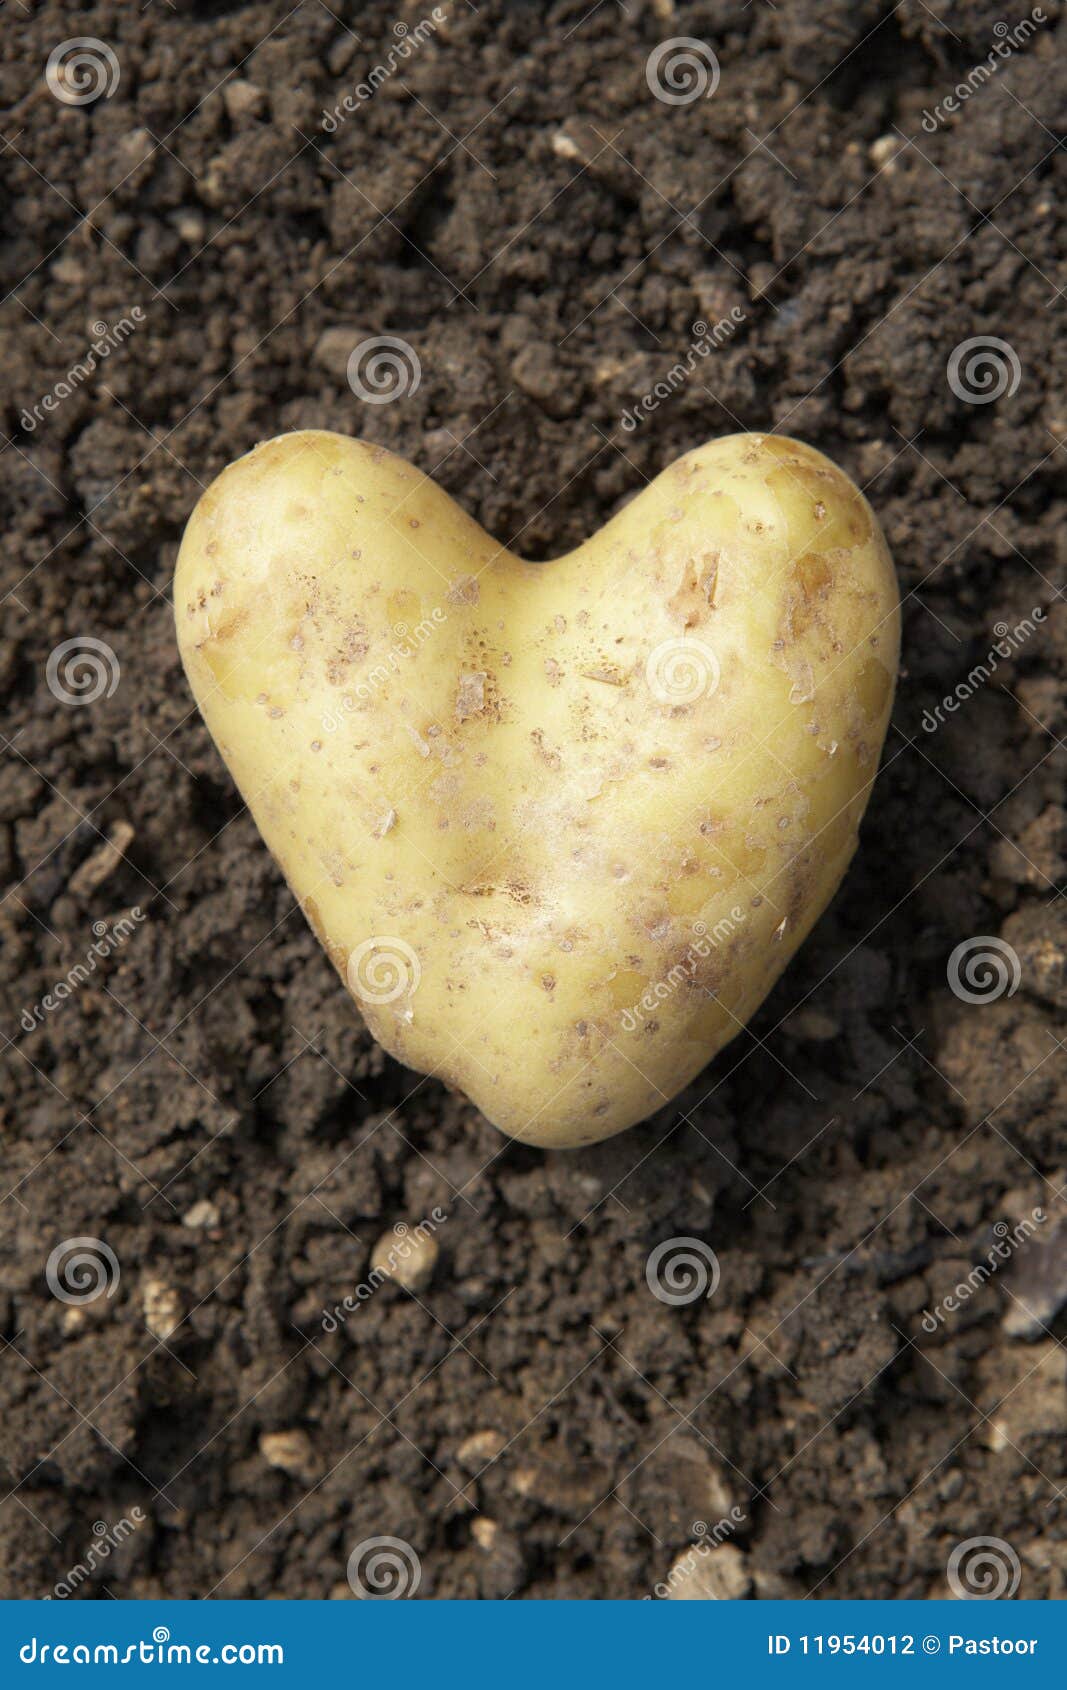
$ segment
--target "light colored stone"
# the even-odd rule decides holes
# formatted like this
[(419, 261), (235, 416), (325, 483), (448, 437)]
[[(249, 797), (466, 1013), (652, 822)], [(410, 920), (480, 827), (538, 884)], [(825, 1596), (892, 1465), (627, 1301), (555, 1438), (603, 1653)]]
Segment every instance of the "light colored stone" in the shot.
[(471, 1434), (457, 1449), (457, 1460), (468, 1472), (477, 1472), (495, 1460), (506, 1445), (504, 1434), (494, 1429), (488, 1428)]
[(180, 237), (190, 245), (198, 245), (203, 241), (205, 233), (205, 224), (203, 216), (198, 209), (191, 207), (183, 207), (176, 215), (175, 226)]
[(677, 1559), (665, 1580), (667, 1600), (735, 1600), (747, 1597), (751, 1587), (751, 1580), (743, 1553), (733, 1545), (721, 1544), (717, 1547), (698, 1544)]
[(887, 133), (875, 140), (868, 149), (868, 156), (875, 169), (889, 171), (893, 168), (893, 160), (904, 144), (899, 136)]
[(127, 848), (134, 837), (134, 828), (125, 820), (118, 820), (109, 828), (107, 836), (72, 875), (68, 884), (71, 892), (79, 896), (87, 896), (97, 889), (115, 870), (123, 860)]
[(222, 91), (226, 110), (231, 122), (238, 123), (248, 117), (255, 116), (263, 109), (265, 97), (263, 89), (246, 79), (234, 78), (225, 84)]
[(163, 1341), (169, 1338), (181, 1323), (182, 1319), (181, 1303), (177, 1292), (163, 1281), (153, 1279), (145, 1282), (142, 1293), (142, 1306), (145, 1323), (154, 1336)]
[(132, 172), (149, 158), (156, 149), (156, 143), (148, 130), (141, 128), (129, 132), (122, 137), (119, 146), (122, 165), (127, 172)]
[(372, 1271), (390, 1279), (405, 1290), (416, 1294), (426, 1289), (432, 1280), (439, 1254), (439, 1247), (432, 1234), (413, 1228), (402, 1222), (380, 1237), (372, 1251), (370, 1265)]
[(838, 1019), (826, 1011), (813, 1007), (800, 1009), (786, 1018), (782, 1025), (782, 1031), (789, 1037), (802, 1041), (825, 1042), (837, 1038), (841, 1031), (841, 1025)]
[(217, 1227), (220, 1223), (221, 1217), (218, 1208), (211, 1200), (203, 1199), (193, 1204), (182, 1218), (182, 1225), (191, 1230), (205, 1230)]
[(366, 332), (356, 327), (334, 326), (323, 331), (316, 343), (312, 355), (313, 362), (340, 382), (347, 382), (348, 361), (353, 350), (367, 337)]
[(482, 1549), (488, 1551), (492, 1550), (499, 1532), (499, 1526), (497, 1522), (485, 1516), (481, 1516), (473, 1521), (471, 1527), (472, 1536)]
[(991, 1450), (1013, 1452), (1023, 1448), (1033, 1438), (1061, 1438), (1067, 1419), (1067, 1363), (1062, 1347), (1054, 1338), (1023, 1350), (1009, 1350), (991, 1383), (1001, 1400), (979, 1435)]
[(308, 1483), (313, 1482), (321, 1473), (321, 1464), (310, 1438), (304, 1430), (297, 1428), (276, 1432), (263, 1433), (259, 1440), (259, 1450), (268, 1464)]

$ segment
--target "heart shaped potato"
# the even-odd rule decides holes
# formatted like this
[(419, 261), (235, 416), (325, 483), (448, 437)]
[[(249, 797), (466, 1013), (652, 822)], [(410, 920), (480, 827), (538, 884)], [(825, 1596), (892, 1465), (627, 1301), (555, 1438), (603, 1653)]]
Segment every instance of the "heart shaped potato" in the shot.
[(830, 899), (851, 857), (889, 716), (897, 664), (900, 614), (892, 561), (868, 503), (845, 475), (811, 447), (768, 434), (721, 438), (679, 459), (579, 549), (548, 564), (529, 564), (497, 544), (430, 479), (378, 446), (311, 430), (270, 440), (229, 467), (201, 498), (183, 537), (173, 596), (185, 670), (210, 730), (280, 867), (375, 1036), (402, 1063), (461, 1088), (503, 1131), (534, 1145), (575, 1147), (615, 1134), (668, 1102), (748, 1020)]

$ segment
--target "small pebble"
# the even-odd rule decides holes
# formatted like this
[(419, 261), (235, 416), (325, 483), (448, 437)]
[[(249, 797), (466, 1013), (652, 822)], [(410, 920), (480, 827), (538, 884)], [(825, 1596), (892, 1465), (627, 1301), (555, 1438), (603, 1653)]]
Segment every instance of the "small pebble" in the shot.
[(263, 109), (265, 97), (263, 90), (250, 81), (238, 78), (229, 80), (223, 87), (223, 99), (230, 122), (238, 123), (251, 116), (255, 116)]
[(431, 1234), (421, 1232), (399, 1222), (397, 1227), (382, 1235), (373, 1248), (370, 1264), (372, 1270), (385, 1276), (407, 1291), (417, 1293), (426, 1289), (432, 1280), (439, 1254), (439, 1246)]
[(348, 362), (353, 351), (367, 336), (367, 332), (357, 327), (335, 326), (323, 331), (316, 343), (312, 353), (312, 362), (332, 376), (340, 383), (347, 383)]
[(221, 1216), (217, 1207), (211, 1200), (203, 1199), (193, 1204), (182, 1218), (182, 1225), (193, 1230), (210, 1230), (220, 1225)]
[(474, 1433), (462, 1442), (457, 1451), (457, 1461), (469, 1472), (478, 1472), (496, 1459), (505, 1446), (507, 1441), (502, 1432), (489, 1428)]
[(177, 1292), (160, 1280), (148, 1280), (143, 1287), (142, 1304), (145, 1323), (154, 1336), (165, 1342), (182, 1322), (181, 1304)]
[(68, 884), (68, 891), (83, 898), (91, 893), (98, 887), (116, 870), (123, 860), (127, 849), (134, 837), (134, 828), (125, 820), (117, 820), (108, 830), (107, 836), (85, 861), (81, 863), (72, 875)]
[(283, 1431), (263, 1433), (259, 1439), (259, 1450), (266, 1462), (273, 1468), (281, 1470), (308, 1483), (313, 1483), (321, 1474), (322, 1466), (309, 1436), (303, 1429), (291, 1429)]
[(737, 1600), (749, 1596), (751, 1580), (743, 1553), (734, 1546), (727, 1544), (712, 1545), (696, 1545), (677, 1559), (665, 1580), (667, 1600)]
[(872, 143), (868, 149), (868, 156), (872, 165), (879, 170), (883, 170), (887, 173), (893, 169), (893, 161), (903, 144), (900, 138), (894, 134), (885, 134)]

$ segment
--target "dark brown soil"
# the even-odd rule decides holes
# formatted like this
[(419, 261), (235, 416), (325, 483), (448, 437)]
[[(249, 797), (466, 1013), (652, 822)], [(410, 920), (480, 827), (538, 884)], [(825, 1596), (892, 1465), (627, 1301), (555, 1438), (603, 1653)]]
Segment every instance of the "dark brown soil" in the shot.
[[(662, 1579), (701, 1521), (743, 1515), (708, 1576), (721, 1594), (942, 1594), (950, 1552), (971, 1536), (997, 1536), (1020, 1558), (1020, 1597), (1061, 1596), (1067, 1576), (1063, 1237), (1041, 1254), (1065, 1210), (1067, 904), (1065, 545), (1063, 6), (942, 126), (922, 119), (996, 44), (1001, 0), (820, 0), (442, 5), (447, 20), (331, 135), (319, 123), (431, 9), (394, 0), (156, 0), (150, 7), (8, 0), (0, 27), (3, 393), (0, 839), (3, 1049), (0, 1053), (0, 1595), (47, 1595), (94, 1543), (94, 1523), (146, 1516), (77, 1593), (167, 1597), (347, 1595), (346, 1562), (357, 1543), (386, 1534), (413, 1546), (425, 1596), (640, 1597)], [(723, 431), (778, 427), (822, 447), (861, 481), (883, 519), (905, 593), (905, 676), (859, 854), (840, 896), (751, 1028), (661, 1117), (588, 1153), (546, 1154), (508, 1145), (468, 1105), (376, 1051), (270, 860), (195, 712), (177, 659), (168, 594), (180, 531), (204, 483), (259, 439), (304, 425), (364, 434), (431, 470), (488, 529), (536, 557), (572, 546), (682, 450)], [(379, 1234), (445, 1209), (437, 1276), (419, 1301), (386, 1285), (331, 1335), (320, 1317), (363, 1282)], [(396, 403), (361, 405), (344, 379), (348, 348), (383, 333), (417, 349), (422, 384)], [(52, 47), (81, 33), (110, 43), (122, 72), (116, 92), (82, 107), (55, 99), (42, 74)], [(678, 1234), (710, 1242), (722, 1269), (713, 1297), (670, 1308), (645, 1283), (649, 1250)], [(673, 107), (652, 96), (644, 67), (657, 42), (684, 35), (710, 43), (722, 69), (715, 94)], [(73, 1305), (50, 1293), (45, 1264), (59, 1241), (103, 1239), (122, 1269), (112, 1295)], [(949, 990), (950, 953), (976, 935), (999, 936), (1020, 959), (1019, 990), (973, 1004)], [(84, 708), (57, 700), (46, 667), (57, 644), (89, 636), (113, 648), (119, 684)], [(987, 405), (960, 401), (945, 372), (957, 344), (991, 334), (1011, 344), (1017, 388)], [(621, 415), (735, 305), (745, 320), (648, 421), (626, 433)], [(78, 363), (95, 332), (138, 307), (144, 322), (33, 428), (25, 413)], [(922, 1320), (1035, 1207), (1048, 1214), (1029, 1246), (942, 1320)], [(927, 713), (1036, 606), (1046, 617), (934, 732)], [(133, 905), (146, 917), (51, 1014), (31, 1011)], [(288, 1431), (287, 1468), (268, 1464), (260, 1440)], [(133, 831), (120, 862), (98, 852), (121, 823)]]

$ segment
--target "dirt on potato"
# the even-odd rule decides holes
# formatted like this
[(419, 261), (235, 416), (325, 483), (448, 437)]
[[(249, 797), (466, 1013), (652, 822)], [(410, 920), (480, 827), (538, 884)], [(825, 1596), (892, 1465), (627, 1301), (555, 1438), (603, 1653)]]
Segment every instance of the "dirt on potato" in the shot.
[[(681, 1595), (867, 1597), (959, 1594), (962, 1545), (995, 1537), (1005, 1595), (1064, 1595), (1067, 915), (1064, 300), (1063, 5), (1049, 0), (1024, 32), (982, 0), (549, 4), (184, 0), (147, 7), (10, 0), (0, 35), (3, 333), (0, 874), (0, 1596), (349, 1597), (352, 1552), (381, 1536), (403, 1540), (422, 1597), (641, 1598), (697, 1543)], [(209, 479), (262, 438), (304, 426), (363, 435), (429, 470), (494, 536), (537, 559), (574, 547), (677, 455), (717, 433), (778, 429), (826, 451), (864, 487), (885, 528), (904, 594), (904, 675), (859, 851), (839, 895), (752, 1025), (658, 1118), (590, 1151), (550, 1154), (510, 1144), (445, 1086), (402, 1070), (375, 1047), (260, 841), (194, 708), (179, 665), (168, 593), (183, 523)], [(399, 1224), (419, 1233), (417, 1286), (371, 1269), (371, 1251)], [(670, 1240), (696, 1240), (696, 1293), (662, 1277)], [(380, 392), (363, 343), (386, 335), (402, 363)], [(78, 35), (97, 43), (88, 72), (56, 53)], [(684, 37), (690, 62), (679, 83), (665, 68)]]

